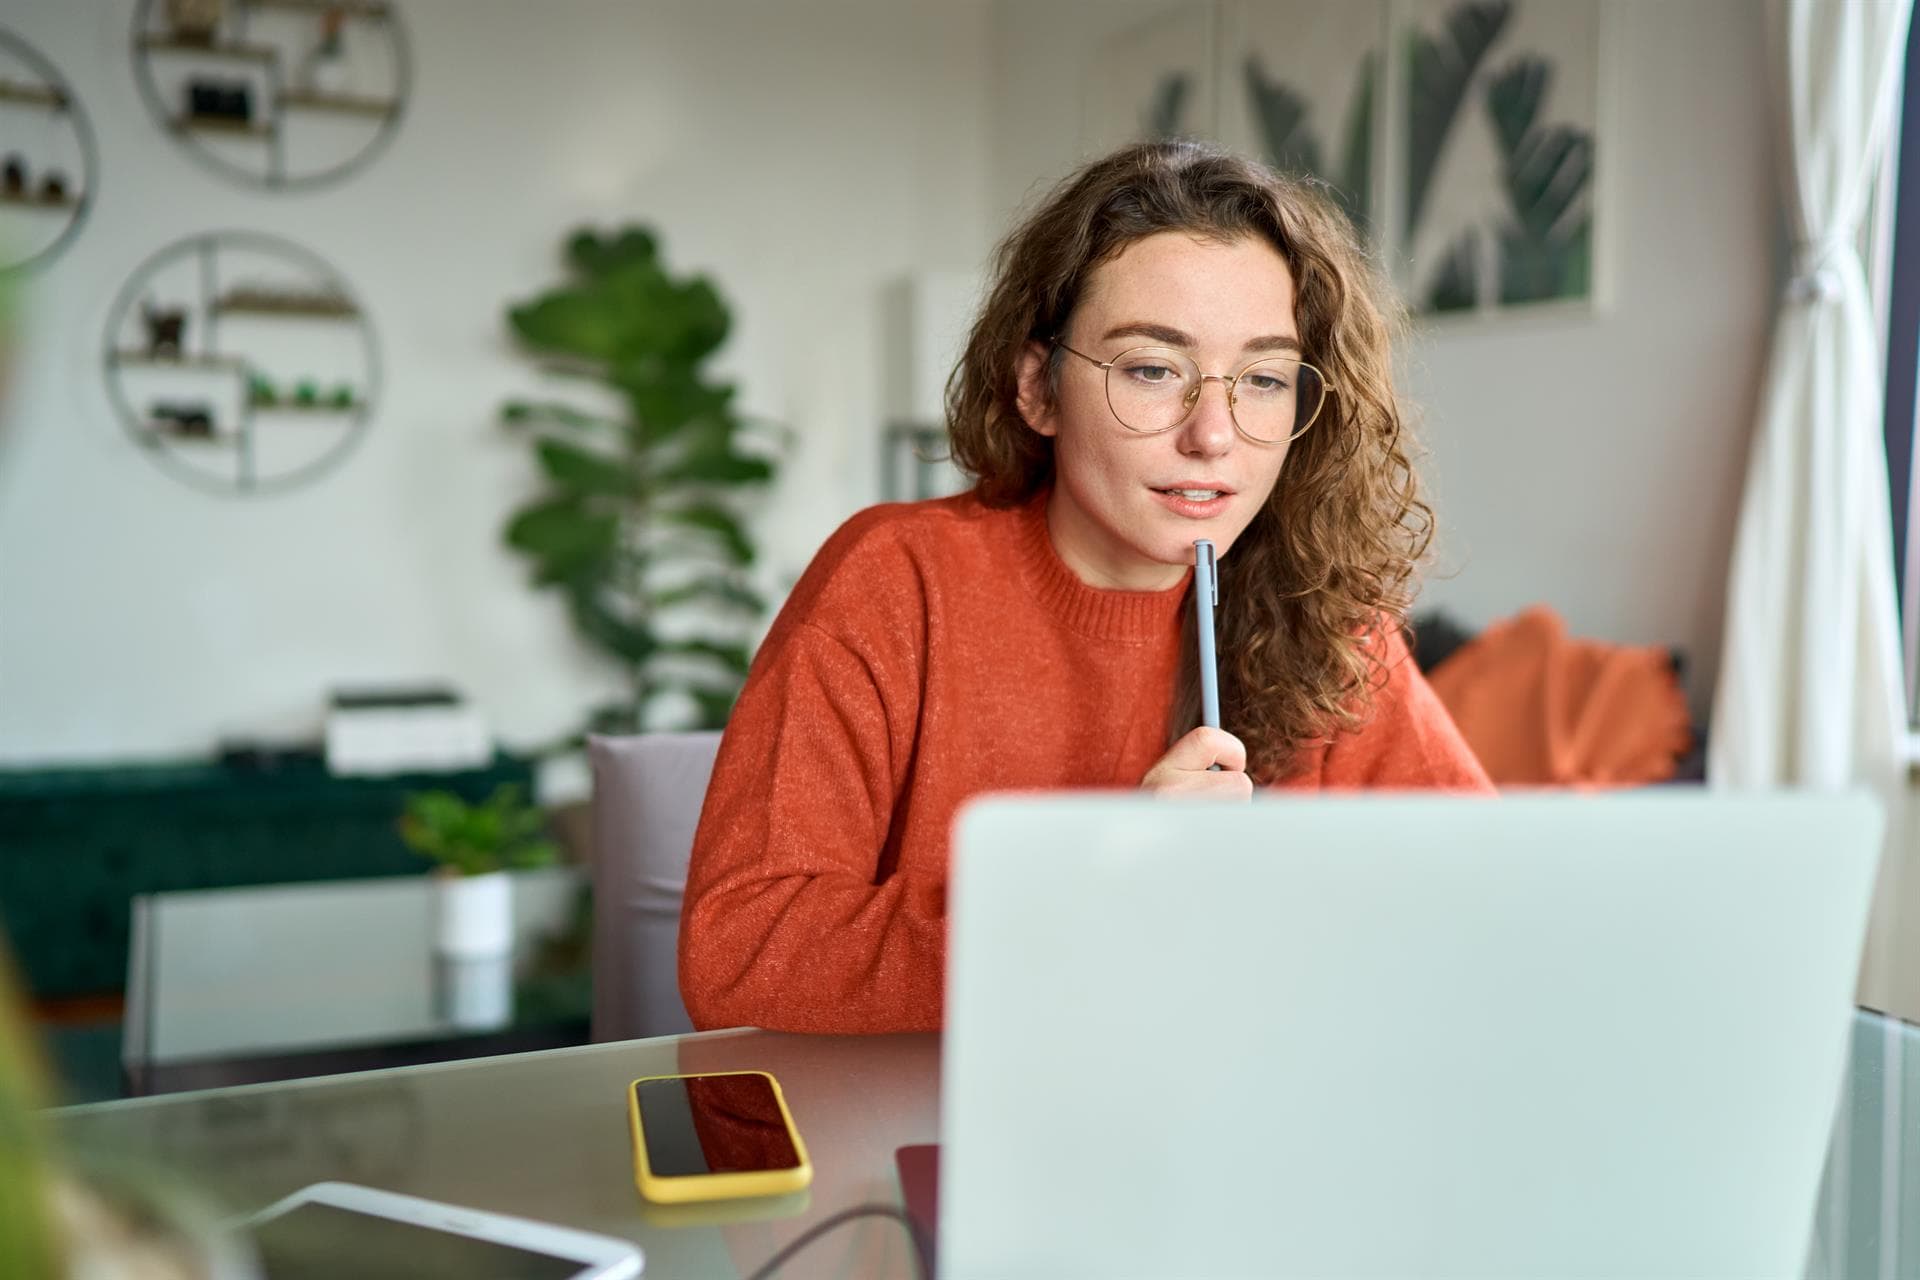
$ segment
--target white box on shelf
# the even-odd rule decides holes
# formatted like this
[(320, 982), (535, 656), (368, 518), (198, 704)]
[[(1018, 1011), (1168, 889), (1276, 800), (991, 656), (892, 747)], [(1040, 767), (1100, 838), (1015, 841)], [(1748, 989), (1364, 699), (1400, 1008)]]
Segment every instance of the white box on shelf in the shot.
[(326, 757), (329, 771), (340, 776), (365, 776), (412, 772), (445, 772), (484, 767), (494, 759), (494, 743), (481, 714), (449, 690), (434, 689), (342, 690), (333, 695), (326, 723)]

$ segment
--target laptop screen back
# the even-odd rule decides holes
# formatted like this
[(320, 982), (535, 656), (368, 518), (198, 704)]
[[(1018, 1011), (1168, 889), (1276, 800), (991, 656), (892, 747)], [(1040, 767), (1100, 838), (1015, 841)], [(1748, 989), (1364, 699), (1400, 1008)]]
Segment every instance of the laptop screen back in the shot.
[(1737, 797), (1675, 792), (1595, 796), (1262, 798), (1248, 806), (1197, 805), (1109, 795), (984, 800), (957, 824), (944, 1062), (940, 1223), (942, 1275), (1283, 1274), (1798, 1274), (1840, 1079), (1881, 829), (1878, 806), (1858, 796)]

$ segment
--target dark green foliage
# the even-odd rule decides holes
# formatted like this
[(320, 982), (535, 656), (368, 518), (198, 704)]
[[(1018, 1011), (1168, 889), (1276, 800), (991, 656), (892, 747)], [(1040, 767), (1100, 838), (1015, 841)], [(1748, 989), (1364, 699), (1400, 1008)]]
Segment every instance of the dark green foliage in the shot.
[(749, 427), (733, 407), (734, 387), (708, 380), (700, 366), (722, 345), (730, 329), (727, 307), (704, 276), (676, 277), (665, 270), (652, 232), (633, 226), (609, 236), (579, 231), (566, 242), (567, 282), (508, 312), (512, 328), (526, 349), (549, 358), (552, 372), (595, 380), (612, 392), (625, 412), (607, 415), (552, 401), (518, 401), (503, 407), (504, 422), (529, 433), (546, 488), (512, 516), (505, 531), (506, 543), (528, 559), (534, 584), (559, 591), (581, 635), (628, 670), (632, 697), (592, 712), (590, 728), (636, 732), (652, 695), (673, 690), (693, 699), (707, 728), (722, 725), (748, 664), (745, 647), (719, 638), (667, 644), (654, 628), (676, 610), (695, 609), (701, 624), (737, 631), (761, 612), (764, 604), (740, 576), (756, 557), (753, 543), (733, 504), (735, 491), (773, 479), (774, 462), (740, 447)]
[(1416, 30), (1408, 47), (1409, 75), (1406, 232), (1410, 240), (1417, 227), (1449, 133), (1480, 64), (1509, 21), (1512, 11), (1510, 0), (1483, 0), (1456, 6), (1447, 15), (1444, 31), (1436, 38)]
[(501, 870), (547, 866), (558, 860), (558, 847), (546, 837), (547, 816), (540, 808), (524, 800), (518, 786), (502, 785), (484, 803), (471, 804), (453, 792), (439, 790), (409, 794), (405, 812), (399, 823), (400, 837), (414, 852), (462, 875), (476, 875)]
[(1319, 145), (1307, 124), (1308, 106), (1303, 96), (1285, 84), (1267, 78), (1258, 57), (1250, 55), (1244, 65), (1245, 82), (1256, 122), (1259, 126), (1269, 161), (1281, 172), (1299, 176), (1318, 177), (1323, 174)]
[(1441, 312), (1473, 309), (1477, 305), (1479, 266), (1479, 240), (1473, 231), (1462, 232), (1453, 243), (1436, 271), (1427, 293), (1426, 303), (1428, 311)]
[(1347, 116), (1347, 137), (1343, 152), (1342, 176), (1334, 193), (1356, 228), (1365, 228), (1372, 204), (1371, 159), (1374, 98), (1378, 59), (1374, 53), (1370, 52), (1364, 57)]
[(1190, 77), (1184, 73), (1171, 73), (1164, 76), (1158, 85), (1144, 124), (1147, 139), (1158, 141), (1171, 139), (1182, 135), (1182, 117), (1191, 86)]
[(1591, 135), (1568, 127), (1537, 124), (1551, 84), (1551, 67), (1539, 58), (1520, 58), (1490, 81), (1485, 104), (1504, 155), (1502, 171), (1510, 215), (1499, 231), (1501, 247), (1501, 302), (1514, 303), (1583, 295), (1591, 285), (1591, 186), (1595, 149)]
[(1543, 60), (1536, 58), (1520, 58), (1490, 80), (1486, 97), (1486, 104), (1504, 155), (1516, 152), (1543, 104), (1551, 77), (1551, 70)]
[(1263, 139), (1266, 158), (1279, 172), (1320, 181), (1358, 229), (1366, 224), (1371, 196), (1372, 107), (1376, 59), (1370, 53), (1363, 61), (1347, 116), (1347, 127), (1342, 154), (1342, 171), (1338, 176), (1325, 171), (1319, 141), (1308, 120), (1310, 108), (1304, 97), (1285, 83), (1269, 78), (1257, 56), (1248, 56), (1244, 65), (1245, 86)]

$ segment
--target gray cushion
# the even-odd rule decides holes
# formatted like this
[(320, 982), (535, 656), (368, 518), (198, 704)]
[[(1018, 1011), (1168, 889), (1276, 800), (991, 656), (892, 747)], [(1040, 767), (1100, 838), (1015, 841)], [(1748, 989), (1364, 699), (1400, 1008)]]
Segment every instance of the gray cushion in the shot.
[(676, 957), (680, 913), (691, 846), (721, 735), (713, 731), (590, 738), (588, 747), (593, 777), (592, 822), (594, 905), (593, 946), (593, 1036), (596, 1042), (673, 1034), (692, 1030), (679, 993)]

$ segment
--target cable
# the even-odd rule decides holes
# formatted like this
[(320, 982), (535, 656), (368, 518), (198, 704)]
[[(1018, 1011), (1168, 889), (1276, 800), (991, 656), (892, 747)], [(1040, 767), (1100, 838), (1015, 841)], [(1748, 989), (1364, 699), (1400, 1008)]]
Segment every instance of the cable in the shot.
[(905, 1226), (909, 1234), (922, 1280), (929, 1280), (933, 1273), (929, 1244), (918, 1223), (899, 1206), (871, 1202), (840, 1211), (823, 1220), (790, 1242), (748, 1276), (745, 1280), (766, 1280), (804, 1248), (840, 1225), (862, 1217), (877, 1216), (894, 1218)]

